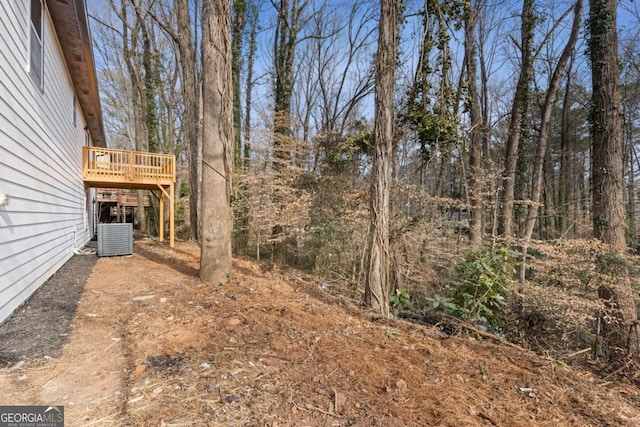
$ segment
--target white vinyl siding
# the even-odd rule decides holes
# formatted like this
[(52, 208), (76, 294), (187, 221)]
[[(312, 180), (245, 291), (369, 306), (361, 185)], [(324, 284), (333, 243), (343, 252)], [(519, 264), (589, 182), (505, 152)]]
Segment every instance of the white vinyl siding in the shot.
[(42, 34), (45, 69), (42, 74), (45, 91), (41, 91), (33, 82), (30, 66), (29, 32), (30, 26), (30, 3), (22, 0), (1, 0), (0, 5), (0, 192), (10, 195), (10, 205), (0, 207), (0, 323), (4, 320), (73, 255), (74, 233), (79, 246), (85, 244), (90, 238), (91, 227), (87, 227), (86, 215), (92, 218), (91, 203), (86, 203), (86, 193), (82, 179), (82, 147), (85, 143), (84, 116), (78, 111), (78, 126), (74, 126), (70, 118), (73, 114), (73, 87), (51, 22), (45, 7)]

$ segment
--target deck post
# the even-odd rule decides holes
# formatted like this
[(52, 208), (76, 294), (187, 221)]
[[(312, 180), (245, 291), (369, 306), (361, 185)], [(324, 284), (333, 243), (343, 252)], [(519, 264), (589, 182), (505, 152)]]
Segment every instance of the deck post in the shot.
[(83, 179), (85, 179), (87, 175), (88, 157), (88, 148), (87, 146), (83, 146), (83, 152), (82, 150), (83, 160)]
[(169, 210), (170, 232), (170, 247), (172, 248), (174, 247), (175, 233), (174, 215), (175, 205), (175, 194), (174, 185), (175, 185), (172, 181), (170, 185)]
[(130, 153), (127, 153), (128, 163), (128, 174), (127, 178), (130, 180), (134, 180), (134, 156), (132, 152), (128, 152)]
[(164, 191), (160, 190), (159, 203), (159, 241), (162, 242), (164, 241), (164, 202), (165, 196)]

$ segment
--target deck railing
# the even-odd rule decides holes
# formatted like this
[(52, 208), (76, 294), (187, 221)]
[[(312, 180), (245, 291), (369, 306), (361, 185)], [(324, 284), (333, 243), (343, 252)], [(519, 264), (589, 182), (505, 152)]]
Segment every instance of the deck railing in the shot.
[(85, 146), (83, 149), (83, 174), (85, 181), (124, 182), (147, 184), (166, 184), (175, 182), (175, 157), (171, 155), (111, 149)]

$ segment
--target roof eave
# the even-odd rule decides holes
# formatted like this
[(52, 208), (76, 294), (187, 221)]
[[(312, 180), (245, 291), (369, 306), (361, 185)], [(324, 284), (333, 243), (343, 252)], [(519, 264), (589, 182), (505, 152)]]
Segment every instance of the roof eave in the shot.
[(47, 4), (69, 72), (71, 77), (78, 101), (84, 114), (88, 130), (95, 146), (106, 147), (106, 143), (97, 81), (87, 14), (84, 0), (46, 0)]

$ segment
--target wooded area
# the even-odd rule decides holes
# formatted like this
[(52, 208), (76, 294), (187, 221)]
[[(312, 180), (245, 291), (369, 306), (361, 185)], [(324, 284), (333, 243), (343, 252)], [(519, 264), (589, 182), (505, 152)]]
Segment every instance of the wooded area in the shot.
[[(520, 286), (525, 282), (531, 242), (596, 238), (607, 244), (618, 284), (601, 286), (597, 293), (613, 313), (608, 346), (638, 353), (636, 293), (630, 282), (628, 267), (615, 261), (625, 250), (639, 245), (636, 176), (640, 169), (637, 151), (640, 98), (640, 8), (636, 2), (610, 0), (540, 1), (454, 0), (333, 2), (325, 0), (95, 0), (90, 5), (106, 128), (110, 147), (176, 154), (178, 169), (179, 238), (200, 240), (202, 249), (201, 278), (223, 282), (230, 269), (230, 246), (233, 253), (313, 272), (328, 279), (348, 283), (373, 308), (386, 316), (391, 306), (426, 310), (440, 301), (464, 319), (491, 325), (491, 314), (504, 306), (506, 294), (498, 290), (486, 316), (474, 317), (455, 289), (443, 300), (425, 285), (430, 243), (435, 239), (449, 240), (452, 253), (473, 251), (498, 270), (513, 261), (518, 266)], [(138, 222), (157, 232), (159, 219), (147, 216), (141, 207)], [(467, 295), (482, 293), (477, 282)]]

